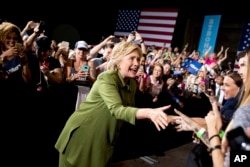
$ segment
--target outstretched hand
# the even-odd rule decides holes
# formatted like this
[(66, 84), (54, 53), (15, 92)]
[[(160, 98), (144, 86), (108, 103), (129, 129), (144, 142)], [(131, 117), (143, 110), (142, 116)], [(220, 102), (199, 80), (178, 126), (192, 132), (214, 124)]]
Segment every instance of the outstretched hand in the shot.
[(160, 129), (165, 129), (168, 125), (169, 123), (168, 116), (164, 111), (170, 108), (172, 106), (170, 105), (166, 106), (153, 109), (153, 112), (148, 113), (150, 114), (149, 116), (150, 120), (154, 123), (158, 131), (162, 130)]
[(175, 128), (177, 132), (186, 131), (192, 131), (193, 130), (191, 126), (186, 123), (181, 116), (175, 116), (173, 122), (172, 120), (172, 124), (176, 125), (175, 126)]

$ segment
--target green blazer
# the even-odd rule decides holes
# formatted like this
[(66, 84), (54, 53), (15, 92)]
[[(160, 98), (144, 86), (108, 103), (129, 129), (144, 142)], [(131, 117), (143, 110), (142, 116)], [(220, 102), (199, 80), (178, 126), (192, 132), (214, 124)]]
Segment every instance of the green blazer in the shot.
[(114, 145), (119, 133), (121, 125), (124, 121), (128, 122), (134, 125), (135, 123), (135, 117), (138, 108), (133, 107), (135, 102), (134, 97), (136, 89), (136, 81), (131, 78), (126, 86), (119, 72), (111, 71), (105, 71), (99, 75), (92, 87), (85, 101), (80, 105), (80, 109), (75, 111), (70, 117), (66, 123), (54, 147), (59, 151), (61, 157), (60, 161), (64, 161), (60, 167), (107, 167), (110, 160), (111, 160), (114, 149)]

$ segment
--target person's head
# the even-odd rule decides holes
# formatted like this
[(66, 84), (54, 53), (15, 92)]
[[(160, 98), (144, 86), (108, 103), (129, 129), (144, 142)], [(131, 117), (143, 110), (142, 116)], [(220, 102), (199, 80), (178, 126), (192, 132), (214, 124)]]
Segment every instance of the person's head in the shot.
[(179, 53), (179, 47), (175, 46), (177, 47), (174, 47), (173, 52), (176, 53), (174, 54)]
[(195, 51), (194, 55), (192, 57), (193, 59), (198, 61), (200, 58), (200, 52), (199, 51)]
[(140, 64), (141, 66), (145, 66), (146, 64), (146, 60), (145, 56), (142, 56), (140, 60)]
[(175, 75), (173, 78), (175, 79), (175, 82), (177, 85), (183, 82), (183, 75), (181, 74), (177, 74), (179, 75)]
[(51, 52), (51, 40), (46, 36), (39, 36), (35, 41), (35, 51), (37, 56), (39, 57), (40, 61), (44, 61), (45, 60), (50, 56)]
[(223, 84), (224, 76), (218, 74), (217, 76), (216, 74), (214, 81), (215, 79), (215, 81), (218, 85), (222, 85)]
[(152, 70), (152, 76), (157, 79), (161, 79), (163, 74), (163, 68), (162, 64), (158, 63), (155, 63)]
[(172, 47), (170, 45), (167, 49), (167, 52), (172, 52)]
[(103, 57), (103, 59), (106, 59), (104, 60), (109, 61), (112, 50), (113, 49), (115, 44), (112, 42), (110, 42), (106, 44), (103, 48), (103, 53), (102, 51)]
[(75, 44), (75, 48), (74, 49), (75, 53), (75, 57), (76, 59), (80, 59), (87, 60), (87, 56), (89, 52), (88, 44), (84, 41), (82, 39), (81, 41), (77, 41)]
[(149, 48), (149, 50), (155, 52), (153, 51), (157, 51), (156, 45), (151, 45)]
[(129, 42), (123, 41), (121, 42), (116, 44), (112, 51), (110, 59), (107, 65), (107, 69), (110, 70), (119, 71), (123, 79), (130, 78), (135, 78), (140, 65), (139, 63), (140, 59), (143, 55), (140, 47), (136, 44)]
[(21, 34), (20, 28), (14, 24), (9, 22), (2, 22), (4, 23), (0, 24), (0, 46), (2, 51), (4, 51), (12, 47), (14, 47), (16, 43), (23, 43), (22, 39)]
[(199, 71), (198, 72), (197, 76), (201, 78), (202, 79), (203, 79), (207, 76), (206, 75), (205, 71), (201, 70)]
[(211, 58), (215, 59), (217, 57), (217, 53), (216, 52), (212, 52), (210, 55), (210, 59)]
[(226, 100), (237, 96), (243, 84), (243, 81), (241, 77), (238, 73), (234, 72), (233, 73), (227, 74), (224, 78), (223, 82), (222, 89), (224, 93), (224, 99)]
[(170, 74), (171, 72), (171, 67), (170, 63), (164, 63), (163, 68), (163, 74), (166, 75)]
[(51, 40), (51, 49), (55, 51), (57, 51), (58, 47), (57, 41), (55, 40)]
[(249, 59), (250, 48), (248, 48), (248, 49), (239, 53), (238, 52), (237, 59), (239, 67), (238, 72), (242, 78), (244, 82), (245, 82), (249, 74), (247, 74), (249, 70), (249, 63), (250, 59), (249, 61), (250, 57)]
[(244, 86), (245, 87), (244, 90), (244, 94), (240, 105), (245, 105), (250, 103), (250, 84), (248, 83), (250, 78), (250, 47), (249, 47), (245, 50), (244, 55), (244, 56), (242, 55), (238, 58), (239, 66), (238, 72), (243, 80)]

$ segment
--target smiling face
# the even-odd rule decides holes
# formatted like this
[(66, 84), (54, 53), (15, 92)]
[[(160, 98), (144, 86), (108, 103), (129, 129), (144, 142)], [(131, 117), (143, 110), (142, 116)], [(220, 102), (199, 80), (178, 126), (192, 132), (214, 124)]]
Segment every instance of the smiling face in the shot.
[(230, 99), (228, 98), (236, 97), (236, 96), (238, 93), (240, 89), (236, 84), (234, 80), (230, 77), (229, 76), (225, 76), (224, 81), (223, 79), (223, 84), (222, 89), (224, 92), (224, 96), (225, 100)]
[(140, 60), (140, 55), (136, 49), (135, 51), (134, 51), (127, 55), (123, 57), (118, 65), (118, 69), (120, 73), (124, 80), (128, 79), (129, 78), (135, 78), (136, 76), (136, 74), (139, 68), (140, 62), (139, 64)]
[(160, 64), (156, 64), (153, 69), (152, 76), (156, 79), (161, 79), (163, 72), (163, 68)]
[(89, 52), (89, 50), (82, 48), (79, 49), (75, 48), (75, 53), (76, 59), (87, 60), (87, 56)]
[(163, 69), (163, 73), (167, 75), (168, 74), (171, 72), (171, 65), (167, 63), (165, 65), (164, 63)]
[(0, 40), (2, 44), (1, 46), (1, 50), (4, 51), (5, 51), (11, 48), (12, 47), (14, 47), (16, 43), (22, 43), (22, 38), (20, 34), (21, 32), (19, 28), (15, 25), (9, 22), (2, 22), (4, 23), (0, 24)]
[(6, 40), (4, 42), (6, 48), (8, 49), (15, 46), (15, 45), (18, 41), (18, 36), (16, 32), (11, 32), (6, 36)]

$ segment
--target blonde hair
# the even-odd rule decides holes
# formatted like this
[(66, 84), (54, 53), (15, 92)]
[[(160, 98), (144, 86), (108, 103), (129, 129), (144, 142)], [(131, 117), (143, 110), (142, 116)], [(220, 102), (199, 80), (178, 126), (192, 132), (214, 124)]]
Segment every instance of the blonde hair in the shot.
[(137, 51), (140, 57), (143, 55), (140, 47), (136, 44), (130, 42), (124, 41), (120, 41), (122, 42), (117, 43), (114, 47), (112, 51), (110, 59), (107, 65), (107, 70), (112, 70), (117, 71), (118, 69), (118, 65), (122, 59), (124, 57), (132, 52)]

